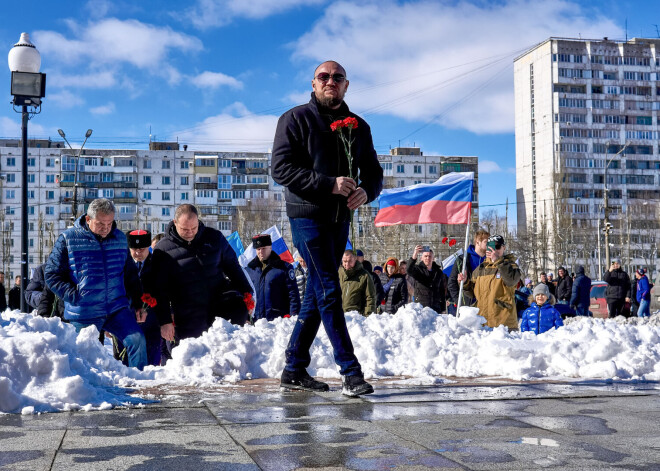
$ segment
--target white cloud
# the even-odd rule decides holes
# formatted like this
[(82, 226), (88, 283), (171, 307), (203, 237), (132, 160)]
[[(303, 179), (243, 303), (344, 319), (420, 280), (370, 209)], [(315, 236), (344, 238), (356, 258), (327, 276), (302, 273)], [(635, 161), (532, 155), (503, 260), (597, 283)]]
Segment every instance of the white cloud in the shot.
[(50, 94), (44, 99), (49, 102), (53, 102), (62, 109), (71, 108), (83, 105), (85, 102), (83, 98), (79, 95), (73, 93), (68, 90), (62, 90), (62, 91)]
[(216, 150), (220, 148), (227, 151), (238, 151), (267, 152), (272, 146), (276, 126), (279, 116), (269, 115), (254, 115), (243, 104), (237, 102), (224, 109), (221, 114), (207, 118), (193, 128), (174, 132), (170, 134), (170, 139), (176, 139), (183, 144), (188, 144), (198, 150)]
[(496, 173), (502, 172), (502, 168), (496, 162), (488, 160), (479, 160), (478, 164), (478, 168), (479, 174), (483, 174)]
[(97, 115), (106, 115), (114, 113), (115, 109), (115, 105), (112, 101), (107, 104), (96, 107), (90, 108), (90, 113)]
[(192, 23), (196, 28), (204, 29), (223, 26), (238, 18), (260, 19), (302, 6), (315, 5), (326, 3), (322, 0), (280, 0), (276, 1), (270, 0), (198, 0), (195, 5), (184, 12), (183, 17)]
[[(14, 120), (7, 117), (0, 117), (0, 136), (3, 137), (13, 139), (21, 139), (21, 122), (20, 115), (17, 114), (18, 117)], [(31, 122), (28, 126), (28, 139), (48, 137), (48, 134), (45, 128), (41, 125)]]
[(98, 89), (111, 88), (116, 86), (117, 80), (114, 72), (105, 70), (107, 71), (95, 72), (91, 72), (86, 74), (66, 75), (56, 72), (50, 73), (48, 76), (48, 86), (63, 88), (83, 88)]
[(169, 51), (175, 49), (191, 52), (201, 51), (202, 47), (201, 41), (194, 37), (176, 32), (168, 27), (158, 27), (135, 20), (121, 20), (114, 18), (108, 18), (82, 26), (69, 20), (69, 25), (76, 38), (71, 40), (56, 31), (36, 31), (33, 36), (42, 55), (49, 55), (65, 64), (70, 65), (85, 61), (93, 64), (106, 64), (127, 63), (143, 69), (157, 68), (161, 66)]
[(232, 88), (239, 89), (243, 89), (243, 83), (240, 81), (230, 76), (221, 73), (206, 71), (196, 76), (191, 77), (191, 82), (199, 88), (210, 88), (214, 89), (223, 86), (228, 86)]
[(566, 0), (504, 0), (500, 2), (441, 2), (422, 0), (402, 4), (389, 0), (376, 2), (351, 3), (344, 1), (333, 3), (311, 29), (294, 43), (293, 60), (315, 64), (329, 58), (336, 59), (345, 66), (351, 82), (346, 99), (353, 110), (366, 114), (387, 114), (410, 120), (434, 121), (446, 127), (468, 130), (477, 133), (513, 132), (513, 59), (526, 49), (551, 36), (574, 37), (621, 37), (622, 31), (613, 21), (586, 10), (577, 3)]

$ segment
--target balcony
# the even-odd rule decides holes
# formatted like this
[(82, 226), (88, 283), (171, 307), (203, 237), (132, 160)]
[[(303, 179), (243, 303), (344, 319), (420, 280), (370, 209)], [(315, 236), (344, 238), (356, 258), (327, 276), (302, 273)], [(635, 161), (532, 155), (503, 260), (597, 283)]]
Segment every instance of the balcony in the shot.
[(95, 184), (95, 187), (100, 188), (138, 188), (138, 182), (126, 182), (118, 181), (116, 182), (100, 182)]
[(197, 183), (197, 181), (194, 185), (195, 190), (217, 190), (218, 186), (217, 182), (215, 183)]
[(137, 204), (138, 200), (137, 196), (133, 196), (135, 197), (116, 197), (112, 199), (113, 203), (116, 204)]

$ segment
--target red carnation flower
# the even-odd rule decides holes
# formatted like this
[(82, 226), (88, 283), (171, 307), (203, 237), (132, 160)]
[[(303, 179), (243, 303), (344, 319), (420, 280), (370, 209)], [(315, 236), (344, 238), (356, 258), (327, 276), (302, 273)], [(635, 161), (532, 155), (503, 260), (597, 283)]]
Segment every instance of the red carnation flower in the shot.
[(446, 244), (448, 239), (448, 237), (444, 237), (442, 240), (442, 244)]
[(330, 126), (332, 131), (335, 131), (344, 127), (344, 121), (342, 120), (338, 120), (336, 121), (332, 122)]
[(253, 297), (251, 293), (247, 292), (243, 295), (243, 300), (245, 304), (248, 311), (252, 311), (255, 307), (255, 302)]
[(456, 240), (455, 239), (451, 239), (449, 242), (449, 245), (450, 247), (455, 245), (456, 244)]
[(343, 127), (346, 127), (350, 129), (354, 129), (358, 127), (358, 122), (356, 118), (352, 117), (348, 117), (343, 120)]
[(152, 308), (156, 306), (157, 304), (157, 300), (148, 293), (144, 293), (141, 298), (141, 300), (144, 304), (143, 305), (143, 309), (145, 309), (148, 307)]

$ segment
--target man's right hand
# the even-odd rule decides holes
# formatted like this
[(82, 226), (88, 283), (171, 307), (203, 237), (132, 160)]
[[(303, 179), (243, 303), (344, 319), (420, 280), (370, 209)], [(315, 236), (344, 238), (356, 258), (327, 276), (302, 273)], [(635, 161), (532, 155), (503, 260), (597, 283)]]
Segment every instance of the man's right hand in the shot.
[(423, 246), (422, 245), (419, 245), (415, 246), (412, 257), (412, 259), (416, 260), (419, 253), (422, 252), (423, 248)]
[(167, 323), (169, 324), (162, 325), (160, 329), (162, 338), (169, 341), (174, 341), (175, 329), (174, 324), (172, 323)]
[(459, 283), (468, 278), (461, 272), (462, 273), (458, 273), (457, 278), (457, 280)]
[(355, 180), (347, 177), (336, 177), (336, 180), (332, 190), (332, 194), (336, 194), (348, 197), (357, 187)]

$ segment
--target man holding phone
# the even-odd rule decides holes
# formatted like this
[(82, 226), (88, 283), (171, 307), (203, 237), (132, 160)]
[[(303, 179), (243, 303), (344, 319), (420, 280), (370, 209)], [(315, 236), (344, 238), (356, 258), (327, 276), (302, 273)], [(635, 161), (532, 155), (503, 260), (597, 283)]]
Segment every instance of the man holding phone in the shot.
[(500, 325), (506, 325), (510, 331), (518, 329), (518, 323), (515, 299), (515, 289), (522, 277), (522, 273), (517, 264), (514, 254), (505, 254), (506, 247), (504, 238), (500, 235), (494, 235), (488, 238), (486, 253), (486, 259), (478, 268), (473, 271), (471, 281), (467, 282), (468, 288), (472, 288), (476, 297), (480, 315), (486, 318), (488, 327), (496, 327)]
[[(428, 246), (417, 245), (415, 248), (411, 258), (407, 261), (407, 273), (414, 281), (414, 294), (415, 302), (419, 302), (422, 306), (431, 308), (438, 313), (445, 313), (446, 307), (447, 281), (447, 276), (442, 272), (442, 267), (433, 261), (434, 255), (432, 249)], [(417, 258), (421, 252), (421, 263), (417, 263)]]

